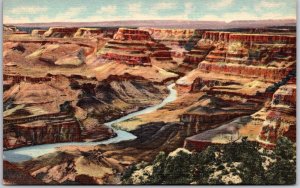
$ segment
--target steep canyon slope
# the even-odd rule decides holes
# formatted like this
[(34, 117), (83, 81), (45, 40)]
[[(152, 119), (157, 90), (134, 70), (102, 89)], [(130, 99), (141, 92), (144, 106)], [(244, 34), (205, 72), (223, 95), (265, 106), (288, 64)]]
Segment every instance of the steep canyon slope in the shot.
[(160, 151), (168, 153), (182, 146), (192, 151), (201, 151), (210, 145), (240, 141), (243, 136), (266, 147), (273, 147), (277, 139), (284, 135), (295, 141), (296, 66), (296, 36), (290, 32), (271, 32), (266, 29), (254, 32), (250, 30), (241, 31), (211, 31), (191, 29), (129, 28), (108, 29), (82, 28), (50, 28), (45, 32), (35, 31), (28, 35), (7, 34), (4, 38), (4, 148), (10, 149), (38, 144), (80, 141), (98, 141), (117, 136), (113, 129), (106, 127), (104, 123), (141, 109), (160, 103), (168, 94), (166, 85), (175, 81), (178, 95), (176, 100), (153, 112), (141, 115), (113, 125), (114, 128), (130, 131), (137, 139), (113, 144), (94, 146), (77, 146), (61, 147), (55, 152), (18, 164), (17, 168), (29, 173), (39, 181), (49, 184), (121, 184), (120, 176), (131, 165), (143, 161), (151, 162)]

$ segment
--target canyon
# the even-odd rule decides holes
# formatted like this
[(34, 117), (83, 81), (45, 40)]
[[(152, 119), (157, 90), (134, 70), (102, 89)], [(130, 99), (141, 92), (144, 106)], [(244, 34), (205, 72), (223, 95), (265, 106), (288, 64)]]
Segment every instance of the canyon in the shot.
[[(192, 151), (202, 151), (209, 146), (239, 142), (245, 137), (267, 148), (272, 148), (280, 137), (285, 136), (296, 142), (296, 36), (292, 31), (278, 30), (268, 28), (257, 30), (250, 29), (222, 30), (184, 28), (180, 29), (141, 27), (52, 27), (45, 29), (33, 28), (27, 33), (18, 27), (5, 27), (3, 41), (3, 108), (3, 146), (5, 151), (26, 151), (26, 148), (55, 144), (55, 148), (48, 153), (22, 161), (12, 161), (5, 157), (4, 173), (7, 184), (121, 184), (120, 176), (132, 165), (143, 161), (151, 162), (160, 151), (168, 153), (182, 147)], [(31, 177), (23, 182), (7, 177), (13, 172), (17, 172), (23, 177)], [(129, 135), (122, 138), (120, 131)], [(115, 138), (116, 142), (109, 142)]]

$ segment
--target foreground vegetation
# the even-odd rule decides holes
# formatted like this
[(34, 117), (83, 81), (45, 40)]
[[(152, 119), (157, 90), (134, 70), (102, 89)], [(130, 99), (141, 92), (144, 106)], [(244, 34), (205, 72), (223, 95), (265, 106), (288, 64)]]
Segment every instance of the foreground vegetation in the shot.
[(272, 150), (267, 150), (259, 147), (257, 143), (248, 141), (244, 137), (241, 142), (235, 142), (228, 144), (211, 146), (201, 152), (191, 152), (181, 147), (168, 155), (163, 152), (157, 155), (155, 160), (150, 163), (143, 162), (132, 166), (123, 174), (122, 180), (124, 184), (262, 184), (295, 184), (296, 180), (296, 148), (295, 144), (285, 137), (281, 137), (278, 141), (276, 147)]

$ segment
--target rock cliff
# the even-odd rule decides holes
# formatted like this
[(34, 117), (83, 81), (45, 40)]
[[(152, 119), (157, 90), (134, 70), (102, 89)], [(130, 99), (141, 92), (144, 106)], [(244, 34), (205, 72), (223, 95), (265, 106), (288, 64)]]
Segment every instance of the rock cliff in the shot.
[[(206, 77), (204, 73), (213, 73), (217, 75), (223, 74), (224, 78), (230, 75), (236, 76), (237, 80), (240, 78), (248, 78), (257, 79), (263, 81), (277, 82), (284, 78), (291, 70), (295, 69), (295, 59), (296, 55), (295, 46), (295, 36), (285, 35), (268, 35), (262, 34), (260, 39), (260, 34), (244, 34), (224, 32), (204, 32), (202, 39), (198, 43), (186, 56), (184, 63), (180, 65), (190, 70), (197, 66), (198, 66), (196, 70), (189, 73), (177, 82), (179, 87), (192, 89), (191, 84), (196, 77)], [(187, 82), (189, 79), (191, 82)]]
[(134, 65), (151, 66), (151, 60), (149, 56), (150, 52), (150, 45), (154, 43), (149, 33), (148, 32), (135, 29), (130, 29), (120, 28), (114, 36), (112, 40), (108, 41), (106, 45), (102, 48), (100, 52), (98, 52), (103, 59), (115, 62), (124, 63), (130, 65)]
[(73, 37), (76, 32), (78, 29), (79, 28), (75, 28), (59, 27), (51, 27), (42, 35), (45, 37), (49, 37), (62, 38)]
[(263, 127), (257, 139), (259, 143), (260, 142), (265, 145), (272, 145), (276, 143), (277, 139), (281, 136), (286, 136), (290, 139), (295, 142), (296, 140), (296, 87), (295, 83), (289, 83), (289, 84), (281, 86), (273, 95), (272, 101), (270, 106), (268, 108), (268, 112), (267, 110), (265, 120), (266, 121), (262, 122)]

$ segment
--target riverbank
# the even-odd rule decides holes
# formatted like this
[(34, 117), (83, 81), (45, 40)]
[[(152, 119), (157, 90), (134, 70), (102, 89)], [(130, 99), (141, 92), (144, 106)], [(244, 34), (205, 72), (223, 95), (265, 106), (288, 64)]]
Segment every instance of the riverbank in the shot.
[(104, 141), (96, 142), (74, 142), (62, 143), (48, 144), (25, 147), (20, 148), (12, 150), (4, 151), (3, 156), (4, 154), (4, 160), (11, 162), (21, 162), (25, 161), (56, 151), (58, 147), (71, 146), (94, 146), (102, 144), (108, 144), (115, 143), (127, 140), (132, 140), (136, 138), (136, 136), (126, 131), (121, 130), (113, 128), (112, 125), (125, 121), (136, 116), (153, 112), (162, 107), (168, 103), (173, 101), (177, 98), (177, 93), (174, 88), (175, 84), (173, 83), (168, 86), (169, 94), (162, 102), (158, 104), (144, 109), (136, 112), (131, 113), (118, 119), (105, 123), (105, 126), (112, 127), (117, 134), (117, 136), (113, 138)]

